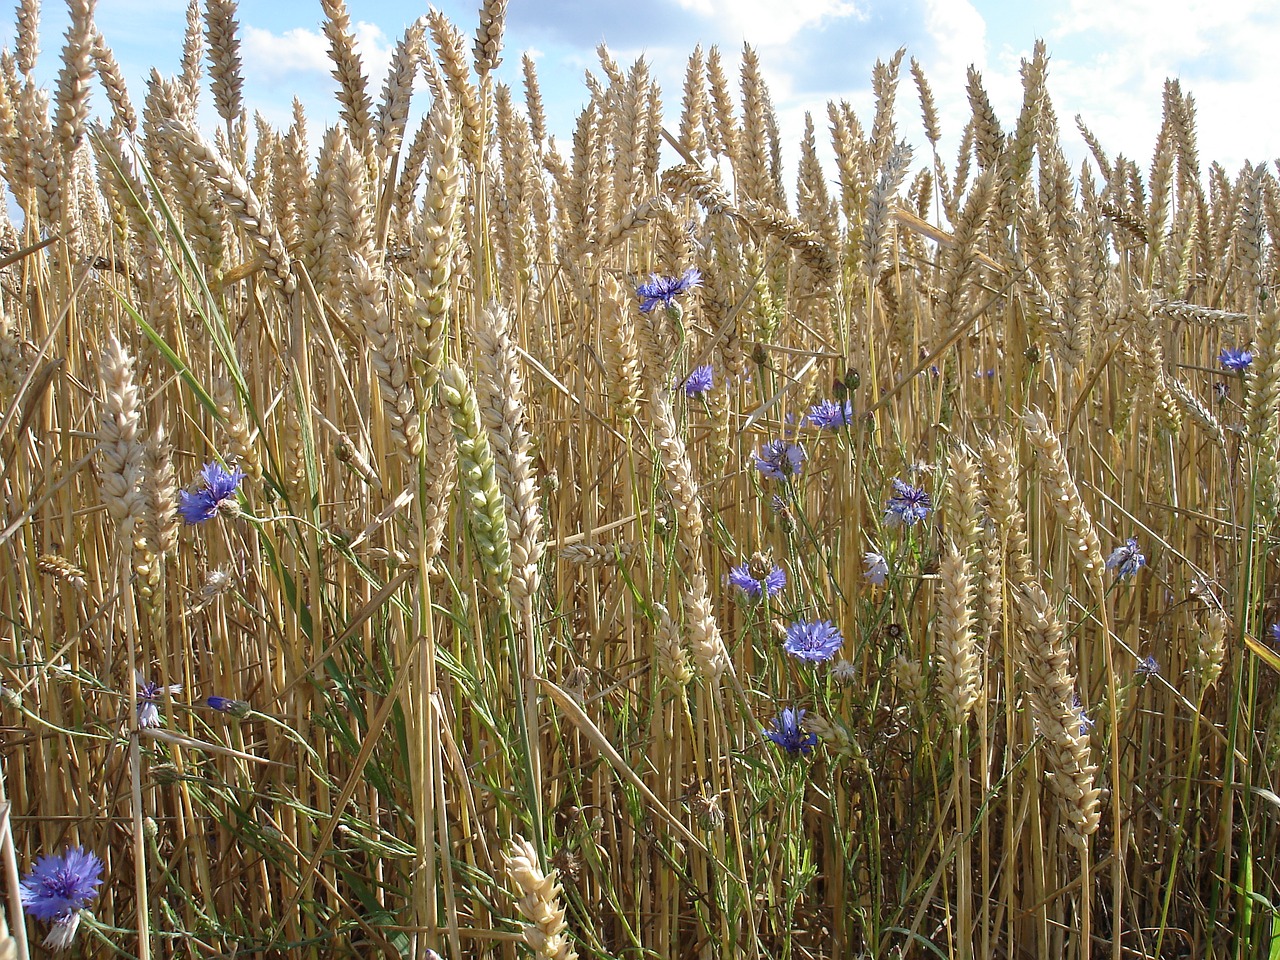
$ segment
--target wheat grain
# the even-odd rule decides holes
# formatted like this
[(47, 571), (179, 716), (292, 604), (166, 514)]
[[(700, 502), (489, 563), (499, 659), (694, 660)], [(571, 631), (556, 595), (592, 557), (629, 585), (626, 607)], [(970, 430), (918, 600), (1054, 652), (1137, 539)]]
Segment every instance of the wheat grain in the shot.
[(954, 235), (955, 246), (944, 254), (938, 302), (934, 316), (940, 329), (947, 330), (961, 317), (965, 289), (975, 270), (976, 259), (974, 255), (981, 232), (986, 223), (995, 194), (995, 179), (990, 169), (985, 169), (974, 183), (955, 226)]
[(923, 125), (927, 139), (932, 147), (936, 150), (940, 137), (940, 131), (937, 107), (933, 93), (922, 68), (916, 58), (912, 57), (910, 63), (911, 72), (918, 90), (921, 105)]
[(83, 569), (71, 561), (57, 554), (43, 554), (36, 558), (36, 567), (41, 573), (68, 584), (78, 590), (85, 590), (87, 586), (86, 574)]
[(482, 0), (474, 46), (474, 54), (477, 74), (483, 77), (498, 67), (502, 61), (501, 55), (502, 41), (507, 9), (507, 0)]
[(144, 448), (140, 438), (140, 400), (133, 376), (133, 358), (115, 336), (108, 339), (101, 352), (100, 375), (103, 392), (102, 407), (97, 435), (101, 465), (100, 495), (124, 542), (131, 542), (134, 528), (145, 516), (146, 500), (142, 488), (144, 472)]
[(200, 0), (189, 0), (186, 12), (186, 26), (182, 49), (180, 83), (185, 96), (187, 110), (194, 114), (198, 108), (204, 51), (204, 38)]
[(695, 573), (684, 588), (682, 595), (691, 653), (698, 670), (713, 686), (717, 685), (722, 675), (733, 666), (712, 610), (712, 604), (707, 592), (705, 574)]
[(679, 432), (671, 404), (663, 392), (655, 389), (650, 396), (649, 410), (654, 432), (653, 440), (659, 462), (663, 470), (663, 483), (675, 507), (679, 520), (677, 532), (687, 570), (696, 571), (702, 568), (702, 541), (703, 523), (700, 497), (685, 444)]
[[(254, 432), (242, 412), (235, 383), (229, 378), (223, 377), (215, 380), (212, 392), (218, 415), (222, 423), (231, 457), (247, 475), (255, 479), (262, 478), (262, 465), (255, 441)], [(300, 467), (302, 461), (295, 461)]]
[(396, 452), (409, 462), (416, 462), (422, 451), (422, 443), (417, 406), (401, 352), (401, 346), (389, 313), (384, 277), (379, 269), (357, 253), (350, 256), (350, 274), (352, 282), (352, 303), (368, 344), (368, 356), (376, 378), (389, 430)]
[(706, 76), (702, 46), (696, 45), (687, 62), (683, 89), (682, 108), (679, 124), (679, 142), (698, 165), (704, 164), (708, 155), (706, 128), (710, 112), (706, 86)]
[(736, 151), (731, 155), (736, 178), (737, 198), (772, 203), (776, 195), (768, 166), (766, 120), (766, 92), (757, 53), (748, 45), (744, 44), (741, 73), (742, 103), (742, 124), (740, 136), (736, 139)]
[(28, 78), (33, 74), (39, 54), (39, 44), (40, 4), (39, 0), (20, 0), (17, 9), (17, 27), (14, 48), (16, 56), (16, 67)]
[(341, 108), (339, 112), (352, 145), (363, 155), (370, 148), (373, 131), (372, 100), (368, 90), (368, 82), (358, 53), (355, 48), (355, 40), (345, 0), (320, 0), (325, 16), (323, 31), (329, 42), (328, 53), (334, 65), (332, 74), (338, 85), (337, 98)]
[(503, 497), (497, 480), (495, 460), (487, 432), (483, 426), (474, 390), (465, 372), (458, 364), (450, 363), (440, 371), (440, 397), (450, 414), (458, 456), (459, 483), (482, 566), (498, 583), (499, 587), (505, 587), (512, 576), (512, 556)]
[(162, 425), (157, 427), (145, 447), (143, 492), (144, 496), (143, 535), (147, 551), (159, 558), (171, 555), (178, 544), (178, 485), (172, 463), (172, 446)]
[(482, 112), (479, 92), (470, 81), (465, 52), (465, 41), (460, 31), (439, 12), (431, 8), (427, 16), (429, 27), (436, 45), (438, 59), (455, 109), (461, 120), (461, 150), (464, 160), (475, 170), (479, 170), (483, 165), (486, 122)]
[(414, 368), (424, 390), (429, 389), (439, 371), (443, 357), (447, 313), (452, 296), (451, 284), (454, 252), (459, 233), (457, 219), (460, 186), (458, 141), (450, 103), (438, 98), (431, 111), (433, 133), (427, 159), (430, 182), (421, 214), (415, 229), (418, 251), (413, 281), (415, 338)]
[(532, 602), (538, 591), (540, 576), (538, 567), (544, 550), (543, 525), (531, 455), (532, 443), (527, 423), (525, 393), (516, 344), (512, 338), (510, 313), (492, 301), (478, 315), (473, 332), (479, 373), (476, 387), (477, 403), (493, 449), (498, 484), (507, 502), (507, 527), (511, 550), (512, 573), (510, 586), (513, 596)]
[(168, 132), (186, 147), (192, 158), (212, 181), (225, 203), (248, 234), (264, 259), (270, 276), (284, 293), (289, 294), (297, 287), (292, 272), (292, 261), (268, 211), (228, 159), (218, 153), (200, 136), (184, 126), (175, 123), (167, 125)]
[(887, 63), (877, 59), (872, 71), (872, 86), (876, 101), (874, 116), (868, 140), (869, 151), (867, 158), (873, 169), (883, 168), (898, 141), (896, 133), (895, 110), (897, 87), (901, 63), (905, 54), (905, 47), (900, 47)]
[(738, 133), (737, 121), (734, 115), (727, 78), (722, 63), (718, 47), (713, 46), (708, 50), (706, 68), (712, 109), (706, 116), (707, 135), (711, 151), (714, 156), (733, 157), (737, 149)]
[(620, 421), (628, 424), (637, 412), (640, 396), (640, 363), (629, 295), (614, 277), (606, 275), (603, 279), (600, 302), (601, 316), (601, 333), (607, 367), (606, 385), (609, 398), (614, 405)]
[(444, 407), (437, 404), (429, 409), (425, 418), (424, 455), (426, 486), (422, 500), (421, 561), (429, 570), (436, 566), (450, 514), (450, 499), (458, 479), (457, 449), (453, 439), (450, 415)]
[(524, 838), (516, 836), (503, 854), (504, 867), (510, 882), (516, 889), (516, 908), (529, 922), (524, 925), (522, 935), (525, 944), (533, 950), (535, 956), (549, 960), (575, 960), (577, 955), (569, 935), (561, 898), (562, 889), (557, 879), (556, 871), (544, 872), (534, 847)]
[(375, 142), (380, 163), (385, 167), (399, 151), (408, 119), (413, 87), (419, 65), (426, 53), (425, 39), (426, 21), (420, 18), (408, 27), (397, 45), (383, 86), (376, 126)]
[(1046, 779), (1061, 801), (1062, 812), (1071, 829), (1068, 839), (1076, 848), (1085, 849), (1089, 836), (1097, 830), (1100, 820), (1099, 788), (1095, 784), (1096, 766), (1091, 763), (1089, 735), (1074, 694), (1075, 680), (1071, 673), (1061, 625), (1043, 590), (1035, 582), (1024, 584), (1018, 597), (1027, 673), (1027, 688), (1034, 718), (1043, 740)]
[(1254, 373), (1248, 382), (1245, 406), (1246, 435), (1253, 450), (1256, 491), (1263, 501), (1272, 505), (1280, 503), (1280, 470), (1275, 453), (1280, 440), (1280, 330), (1280, 312), (1270, 312), (1259, 319), (1255, 346)]
[(1004, 436), (999, 438), (983, 437), (983, 486), (992, 516), (1004, 540), (1006, 555), (1011, 562), (1006, 568), (1015, 587), (1030, 580), (1030, 559), (1025, 514), (1019, 496), (1019, 467), (1017, 451), (1010, 437)]
[(1043, 412), (1033, 408), (1024, 415), (1023, 422), (1028, 439), (1039, 455), (1041, 479), (1045, 486), (1049, 500), (1068, 534), (1071, 547), (1082, 567), (1086, 577), (1101, 595), (1101, 576), (1104, 563), (1099, 539), (1090, 514), (1085, 507), (1056, 433), (1051, 428)]
[(119, 65), (101, 33), (95, 31), (92, 38), (91, 52), (99, 76), (111, 106), (116, 127), (130, 134), (136, 134), (138, 129), (138, 119), (129, 97), (124, 79)]
[(654, 610), (658, 617), (654, 647), (655, 658), (664, 678), (677, 688), (687, 687), (695, 674), (689, 662), (689, 654), (678, 627), (666, 608), (659, 604), (654, 604)]
[(953, 545), (944, 550), (940, 568), (936, 651), (939, 692), (950, 723), (954, 726), (963, 727), (980, 694), (980, 657), (972, 630), (974, 589), (964, 552)]
[(522, 71), (524, 84), (526, 109), (528, 115), (531, 134), (535, 148), (540, 151), (547, 138), (546, 117), (534, 59), (526, 52), (522, 57)]
[(229, 124), (237, 120), (243, 113), (243, 80), (241, 72), (240, 41), (237, 35), (239, 29), (236, 0), (207, 0), (205, 17), (211, 87), (215, 108), (219, 116)]
[(861, 235), (863, 271), (874, 282), (886, 266), (885, 247), (890, 221), (890, 211), (894, 195), (902, 184), (910, 163), (912, 152), (906, 141), (900, 141), (889, 151), (884, 165), (867, 197), (865, 215), (862, 225)]

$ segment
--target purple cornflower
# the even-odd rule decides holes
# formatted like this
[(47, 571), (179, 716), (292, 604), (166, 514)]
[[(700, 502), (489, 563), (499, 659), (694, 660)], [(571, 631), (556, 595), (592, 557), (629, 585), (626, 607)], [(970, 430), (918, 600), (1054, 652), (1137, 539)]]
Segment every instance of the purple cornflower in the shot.
[(691, 372), (685, 380), (682, 386), (687, 397), (692, 398), (698, 397), (712, 389), (714, 385), (714, 369), (712, 365), (708, 364), (697, 367)]
[(1242, 373), (1252, 365), (1253, 355), (1249, 349), (1224, 347), (1221, 351), (1218, 359), (1221, 366), (1226, 370), (1238, 373)]
[(796, 621), (787, 628), (783, 646), (786, 651), (798, 659), (816, 663), (824, 662), (832, 658), (843, 644), (843, 638), (838, 628), (830, 621)]
[(770, 564), (757, 554), (748, 562), (732, 568), (728, 576), (729, 582), (740, 590), (745, 597), (752, 600), (757, 600), (762, 596), (772, 598), (786, 587), (786, 574), (783, 568), (775, 564)]
[(1135, 668), (1135, 673), (1143, 678), (1147, 678), (1159, 675), (1159, 663), (1153, 655), (1149, 655), (1139, 660)]
[(893, 484), (895, 492), (888, 502), (884, 518), (892, 524), (901, 524), (910, 526), (926, 518), (932, 505), (931, 497), (924, 489), (915, 487), (895, 477)]
[(697, 268), (690, 268), (680, 277), (666, 277), (651, 273), (649, 280), (639, 285), (636, 292), (641, 301), (640, 308), (642, 312), (649, 313), (660, 303), (669, 308), (677, 307), (674, 298), (701, 284), (701, 274)]
[(824, 400), (813, 406), (805, 417), (803, 421), (820, 429), (836, 430), (853, 422), (854, 416), (852, 400), (846, 399), (842, 402), (831, 400)]
[(201, 474), (204, 484), (202, 489), (194, 493), (184, 490), (179, 492), (179, 511), (187, 525), (196, 525), (214, 518), (221, 509), (235, 515), (239, 506), (234, 497), (239, 484), (246, 474), (237, 467), (229, 472), (216, 462), (210, 462), (202, 469)]
[(797, 709), (788, 707), (782, 709), (774, 719), (771, 728), (765, 731), (766, 736), (790, 755), (808, 754), (817, 742), (816, 734), (805, 731), (802, 726), (806, 710), (802, 708)]
[(163, 719), (159, 714), (158, 703), (163, 692), (167, 692), (172, 695), (181, 692), (181, 684), (175, 684), (166, 686), (144, 679), (140, 671), (135, 673), (137, 688), (137, 700), (138, 722), (139, 727), (148, 728), (155, 728), (163, 725)]
[(1105, 561), (1105, 569), (1116, 569), (1117, 575), (1121, 579), (1132, 576), (1137, 572), (1140, 567), (1146, 565), (1146, 558), (1138, 549), (1138, 542), (1136, 538), (1128, 538), (1125, 544), (1116, 548)]
[(211, 709), (238, 717), (246, 716), (251, 711), (251, 706), (248, 702), (215, 695), (211, 695), (205, 701), (205, 705)]
[(98, 894), (97, 887), (102, 881), (103, 864), (96, 855), (79, 847), (69, 847), (62, 855), (47, 855), (39, 858), (20, 883), (22, 903), (27, 913), (52, 925), (44, 943), (52, 951), (66, 950), (73, 942), (80, 920), (80, 913)]
[(866, 568), (863, 575), (867, 581), (877, 586), (883, 586), (887, 580), (889, 569), (886, 558), (877, 551), (867, 551), (864, 555), (863, 561)]
[(783, 480), (790, 476), (800, 473), (806, 456), (803, 448), (798, 444), (782, 439), (775, 439), (763, 445), (755, 455), (755, 466), (765, 478)]

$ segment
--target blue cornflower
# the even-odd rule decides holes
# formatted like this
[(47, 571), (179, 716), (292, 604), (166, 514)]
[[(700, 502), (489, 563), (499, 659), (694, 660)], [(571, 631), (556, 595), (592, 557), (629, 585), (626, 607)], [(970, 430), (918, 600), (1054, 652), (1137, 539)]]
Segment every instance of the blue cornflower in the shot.
[(831, 659), (843, 644), (843, 638), (838, 628), (830, 621), (796, 621), (787, 628), (783, 646), (786, 651), (796, 658), (814, 663), (820, 663)]
[(1079, 724), (1078, 732), (1080, 736), (1084, 736), (1096, 726), (1096, 721), (1089, 718), (1080, 699), (1078, 694), (1073, 694), (1072, 709), (1076, 713)]
[(163, 718), (159, 715), (158, 704), (162, 693), (176, 694), (181, 691), (181, 684), (176, 684), (165, 686), (145, 679), (140, 672), (136, 672), (138, 725), (144, 728), (155, 728), (163, 725)]
[(708, 364), (698, 367), (689, 374), (683, 384), (683, 388), (687, 397), (692, 398), (698, 397), (712, 389), (714, 385), (714, 370), (712, 365)]
[(1280, 623), (1273, 623), (1269, 629), (1271, 636), (1272, 645), (1280, 646)]
[(774, 719), (771, 728), (765, 731), (766, 736), (790, 755), (808, 754), (817, 742), (816, 734), (805, 731), (802, 726), (806, 710), (802, 708), (798, 709), (788, 707), (782, 709)]
[(211, 709), (239, 717), (247, 715), (251, 711), (251, 706), (248, 702), (215, 695), (211, 695), (205, 700), (205, 705)]
[(676, 307), (674, 298), (701, 284), (701, 274), (697, 268), (690, 268), (680, 277), (666, 277), (651, 273), (649, 280), (639, 285), (636, 292), (641, 301), (640, 308), (642, 312), (649, 313), (660, 303), (669, 308)]
[(761, 596), (774, 597), (786, 587), (786, 574), (783, 568), (775, 564), (769, 565), (761, 558), (753, 557), (751, 561), (731, 568), (728, 578), (729, 582), (740, 590), (745, 597), (757, 601)]
[(1105, 568), (1110, 569), (1116, 569), (1118, 577), (1122, 579), (1134, 575), (1140, 567), (1146, 565), (1146, 558), (1138, 549), (1138, 541), (1134, 538), (1128, 538), (1125, 544), (1116, 548), (1105, 561)]
[(782, 439), (775, 439), (763, 445), (755, 455), (755, 466), (765, 478), (783, 480), (788, 477), (800, 473), (806, 456), (803, 448), (798, 444)]
[(1135, 668), (1135, 673), (1142, 677), (1147, 678), (1159, 675), (1159, 663), (1153, 655), (1149, 655), (1139, 660)]
[(889, 569), (886, 558), (881, 554), (875, 551), (867, 551), (864, 555), (863, 561), (866, 568), (863, 575), (867, 581), (877, 586), (883, 586), (887, 580)]
[(885, 514), (885, 520), (895, 525), (899, 523), (910, 526), (926, 518), (932, 505), (931, 497), (924, 489), (915, 487), (895, 477), (893, 484), (895, 492), (888, 502)]
[(853, 404), (851, 400), (846, 399), (842, 402), (831, 400), (824, 400), (812, 407), (804, 419), (807, 423), (820, 429), (835, 430), (852, 423), (854, 418)]
[(1248, 349), (1223, 347), (1218, 358), (1221, 366), (1226, 370), (1238, 373), (1242, 373), (1252, 365), (1253, 355)]
[(20, 883), (22, 904), (28, 914), (53, 925), (44, 942), (46, 947), (54, 951), (65, 950), (73, 942), (80, 920), (80, 913), (98, 894), (103, 864), (96, 855), (79, 847), (69, 847), (62, 855), (47, 855), (39, 858)]
[(200, 472), (205, 486), (195, 494), (185, 490), (179, 492), (179, 510), (186, 524), (195, 525), (209, 520), (216, 516), (220, 509), (235, 514), (238, 508), (235, 496), (239, 484), (246, 474), (237, 467), (229, 472), (216, 462), (209, 462)]

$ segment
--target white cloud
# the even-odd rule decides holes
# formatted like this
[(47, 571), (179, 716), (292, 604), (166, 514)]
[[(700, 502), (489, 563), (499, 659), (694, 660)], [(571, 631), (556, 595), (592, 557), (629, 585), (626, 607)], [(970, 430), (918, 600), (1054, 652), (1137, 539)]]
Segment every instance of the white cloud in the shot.
[[(968, 0), (924, 0), (924, 26), (926, 41), (919, 49), (908, 48), (908, 56), (915, 56), (920, 62), (938, 108), (941, 128), (945, 145), (958, 144), (960, 134), (971, 113), (966, 91), (967, 71), (972, 64), (983, 76), (983, 83), (999, 114), (1005, 83), (988, 62), (987, 22)], [(900, 97), (915, 106), (918, 102), (914, 82), (904, 69)], [(907, 114), (901, 112), (900, 117), (919, 117), (919, 108)], [(922, 135), (917, 140), (922, 146), (926, 145)]]
[(940, 74), (949, 78), (964, 77), (968, 64), (975, 63), (980, 67), (985, 63), (987, 46), (987, 24), (981, 14), (966, 0), (925, 0), (925, 31), (934, 45), (931, 60)]
[(715, 21), (721, 26), (726, 36), (738, 36), (757, 47), (787, 45), (802, 31), (819, 26), (827, 21), (861, 15), (857, 4), (848, 0), (794, 0), (788, 3), (777, 0), (676, 0), (682, 8)]
[(1050, 44), (1063, 52), (1053, 60), (1050, 88), (1057, 102), (1080, 114), (1107, 149), (1148, 163), (1161, 120), (1162, 92), (1165, 78), (1179, 77), (1183, 91), (1195, 96), (1202, 163), (1217, 159), (1233, 174), (1247, 157), (1256, 163), (1280, 153), (1280, 136), (1272, 124), (1260, 121), (1259, 105), (1266, 92), (1280, 88), (1280, 60), (1274, 54), (1280, 23), (1277, 7), (1269, 0), (1184, 0), (1178, 4), (1151, 0), (1072, 0), (1050, 34)]
[(247, 70), (256, 75), (272, 79), (280, 79), (294, 73), (327, 73), (332, 65), (327, 55), (328, 41), (318, 32), (299, 27), (288, 30), (281, 34), (251, 26), (245, 26), (242, 44), (242, 54)]
[[(246, 24), (243, 34), (242, 49), (246, 72), (261, 80), (276, 81), (298, 74), (316, 73), (328, 75), (334, 66), (328, 54), (329, 42), (322, 32), (300, 27), (287, 30), (279, 34)], [(381, 28), (374, 24), (360, 21), (353, 28), (357, 52), (375, 93), (387, 71), (394, 47)]]
[(367, 76), (371, 78), (371, 83), (376, 89), (380, 89), (381, 84), (387, 73), (395, 47), (399, 41), (401, 34), (397, 34), (394, 41), (390, 40), (379, 26), (359, 20), (354, 29), (357, 52), (360, 56)]

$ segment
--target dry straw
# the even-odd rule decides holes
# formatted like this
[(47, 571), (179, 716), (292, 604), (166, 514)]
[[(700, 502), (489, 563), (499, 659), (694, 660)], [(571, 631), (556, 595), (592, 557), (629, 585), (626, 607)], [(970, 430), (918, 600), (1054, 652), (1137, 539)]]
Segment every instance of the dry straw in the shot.
[[(1259, 645), (1271, 634), (1280, 324), (1272, 311), (1280, 180), (1253, 164), (1236, 175), (1200, 156), (1193, 99), (1171, 81), (1150, 162), (1112, 154), (1078, 121), (1091, 156), (1069, 161), (1041, 45), (1023, 63), (1021, 106), (1006, 122), (975, 71), (957, 153), (943, 158), (938, 96), (912, 60), (919, 109), (898, 109), (903, 51), (875, 63), (871, 107), (836, 101), (807, 113), (791, 182), (762, 56), (694, 49), (680, 91), (657, 89), (653, 65), (598, 49), (569, 139), (553, 136), (532, 55), (523, 59), (523, 95), (499, 82), (506, 3), (486, 1), (464, 31), (435, 10), (403, 31), (384, 77), (370, 77), (344, 0), (322, 4), (340, 120), (317, 129), (298, 104), (282, 126), (250, 110), (233, 1), (189, 2), (179, 77), (152, 74), (135, 108), (90, 0), (73, 0), (60, 61), (38, 65), (39, 4), (20, 0), (12, 48), (0, 52), (0, 168), (25, 221), (0, 220), (1, 705), (9, 709), (3, 785), (14, 805), (10, 865), (81, 843), (109, 867), (92, 910), (119, 949), (139, 956), (197, 932), (211, 953), (390, 952), (465, 957), (494, 947), (602, 955), (889, 955), (908, 942), (958, 960), (1124, 953), (1213, 955), (1228, 927), (1241, 955), (1265, 955), (1276, 888), (1262, 871), (1227, 883), (1213, 865), (1275, 858), (1276, 835), (1266, 814), (1280, 730)], [(198, 471), (211, 459), (246, 471), (253, 516), (180, 526), (179, 497), (208, 497)], [(812, 666), (788, 655), (777, 636), (796, 620), (833, 620), (846, 638), (837, 660)], [(729, 579), (734, 563), (759, 552), (786, 569), (784, 591), (754, 599)], [(155, 728), (139, 726), (132, 669), (183, 686)], [(777, 438), (805, 445), (804, 468), (780, 480), (757, 471), (748, 453)], [(697, 267), (703, 285), (645, 313), (636, 286)], [(893, 525), (895, 478), (935, 497), (922, 522)], [(1149, 565), (1106, 571), (1103, 552), (1133, 536)], [(710, 364), (715, 387), (689, 396), (685, 377)], [(679, 145), (676, 167), (657, 173), (664, 131)], [(1222, 370), (1224, 348), (1252, 351), (1247, 371)], [(1098, 770), (1106, 769), (1111, 813), (1101, 827)], [(922, 117), (929, 156), (907, 158)], [(204, 96), (216, 123), (197, 134)]]

